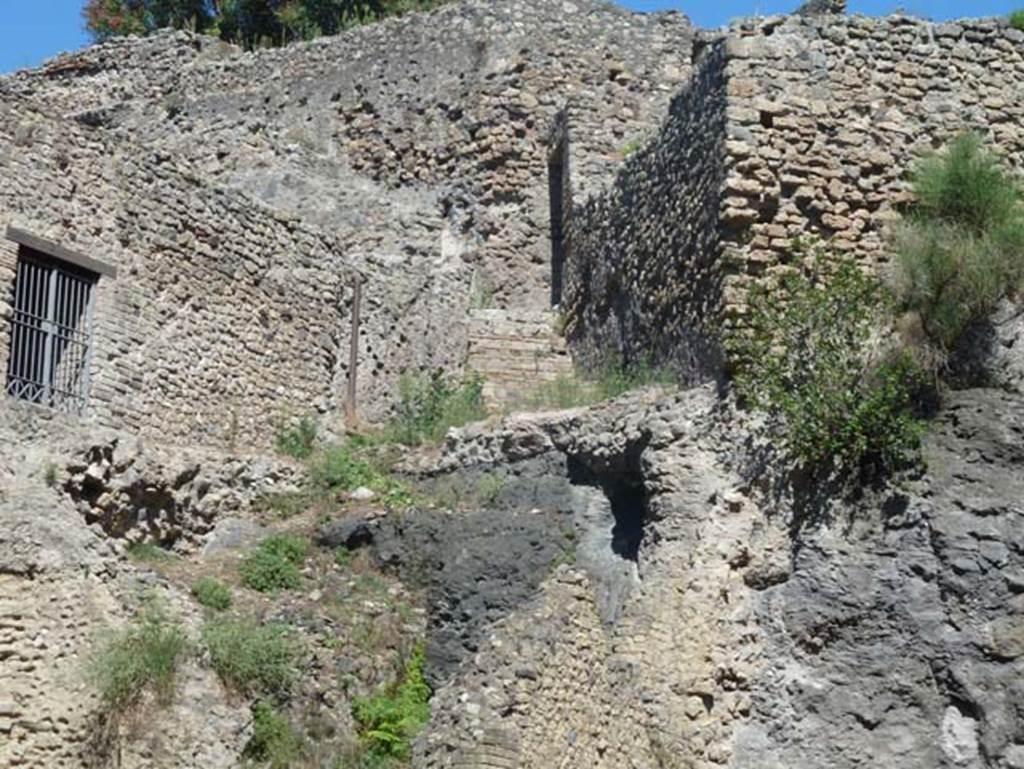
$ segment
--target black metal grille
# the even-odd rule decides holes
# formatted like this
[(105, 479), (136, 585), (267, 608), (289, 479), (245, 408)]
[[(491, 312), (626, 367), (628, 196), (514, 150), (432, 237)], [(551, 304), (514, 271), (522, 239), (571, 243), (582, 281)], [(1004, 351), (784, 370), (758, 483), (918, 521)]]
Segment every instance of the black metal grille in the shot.
[(14, 310), (9, 353), (6, 392), (14, 397), (73, 413), (81, 414), (86, 406), (92, 332), (92, 308), (97, 275), (23, 246), (20, 250), (14, 287)]

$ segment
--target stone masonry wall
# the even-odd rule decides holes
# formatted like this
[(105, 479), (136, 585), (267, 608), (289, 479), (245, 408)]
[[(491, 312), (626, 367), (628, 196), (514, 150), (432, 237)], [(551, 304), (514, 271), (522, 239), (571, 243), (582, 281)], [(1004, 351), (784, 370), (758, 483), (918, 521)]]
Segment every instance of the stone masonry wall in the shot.
[(447, 5), (429, 14), (412, 14), (309, 43), (246, 54), (208, 39), (177, 33), (141, 41), (115, 41), (58, 59), (42, 69), (20, 74), (6, 82), (8, 92), (190, 162), (200, 176), (234, 187), (328, 230), (377, 232), (381, 248), (400, 255), (408, 249), (409, 232), (425, 221), (439, 230), (457, 208), (456, 251), (473, 267), (496, 307), (547, 309), (550, 274), (546, 141), (553, 116), (567, 107), (580, 131), (572, 149), (575, 178), (583, 190), (598, 190), (620, 165), (622, 146), (657, 129), (672, 95), (689, 72), (693, 28), (682, 14), (637, 14), (593, 0), (555, 3), (544, 0), (471, 0)]
[(1024, 35), (1001, 20), (968, 20), (939, 24), (898, 15), (884, 18), (826, 16), (757, 18), (734, 23), (720, 42), (711, 42), (690, 83), (677, 98), (658, 136), (625, 164), (611, 189), (576, 208), (569, 271), (569, 326), (576, 353), (590, 357), (615, 351), (630, 361), (646, 354), (681, 364), (685, 375), (697, 376), (715, 360), (716, 339), (723, 324), (742, 327), (748, 288), (792, 266), (795, 239), (818, 239), (874, 268), (885, 270), (887, 230), (910, 199), (907, 175), (921, 153), (939, 148), (964, 129), (980, 131), (1014, 167), (1024, 168)]
[(650, 358), (674, 364), (689, 381), (705, 378), (717, 368), (718, 353), (714, 333), (721, 287), (718, 233), (718, 193), (724, 181), (725, 102), (724, 45), (715, 41), (704, 52), (691, 81), (673, 103), (660, 134), (628, 159), (614, 185), (604, 194), (590, 199), (573, 211), (565, 308), (569, 335), (579, 358), (596, 365), (614, 353), (635, 364)]
[[(566, 112), (583, 129), (571, 148), (574, 182), (582, 191), (599, 189), (621, 164), (621, 147), (658, 125), (672, 92), (689, 72), (693, 27), (679, 14), (642, 15), (588, 0), (557, 5), (541, 0), (499, 3), (469, 0), (305, 44), (252, 53), (184, 32), (110, 42), (59, 57), (40, 68), (0, 79), (0, 226), (15, 225), (120, 268), (118, 279), (100, 281), (92, 414), (106, 424), (206, 442), (267, 442), (281, 416), (313, 411), (335, 426), (347, 375), (349, 277), (355, 269), (365, 277), (358, 391), (363, 420), (386, 419), (402, 374), (439, 369), (459, 373), (466, 359), (468, 307), (548, 308), (550, 267), (547, 137), (554, 115)], [(9, 288), (17, 251), (0, 245), (0, 277)], [(0, 291), (0, 314), (9, 317), (9, 291)]]
[[(338, 411), (346, 358), (338, 352), (347, 344), (348, 269), (333, 256), (342, 249), (331, 238), (233, 193), (212, 190), (166, 161), (136, 147), (111, 146), (93, 133), (45, 118), (30, 110), (8, 105), (0, 116), (0, 155), (5, 161), (0, 180), (0, 229), (12, 224), (119, 268), (117, 278), (101, 277), (95, 315), (97, 321), (90, 412), (99, 422), (173, 440), (265, 445), (278, 418), (307, 409), (325, 415)], [(370, 307), (366, 340), (373, 345), (388, 337), (388, 331), (374, 326), (385, 319)], [(4, 275), (12, 277), (17, 249), (6, 241), (0, 255)], [(10, 282), (0, 304), (0, 316), (10, 318)], [(6, 371), (7, 345), (3, 345), (1, 364)]]
[(780, 17), (740, 22), (731, 27), (727, 44), (728, 111), (727, 172), (722, 211), (726, 312), (732, 322), (742, 322), (746, 288), (788, 264), (793, 238), (813, 235), (827, 242), (835, 252), (849, 254), (875, 268), (887, 264), (886, 231), (908, 199), (907, 173), (921, 153), (941, 147), (966, 128), (983, 134), (1018, 169), (1024, 168), (1024, 34), (998, 19), (934, 23), (899, 15), (887, 17)]

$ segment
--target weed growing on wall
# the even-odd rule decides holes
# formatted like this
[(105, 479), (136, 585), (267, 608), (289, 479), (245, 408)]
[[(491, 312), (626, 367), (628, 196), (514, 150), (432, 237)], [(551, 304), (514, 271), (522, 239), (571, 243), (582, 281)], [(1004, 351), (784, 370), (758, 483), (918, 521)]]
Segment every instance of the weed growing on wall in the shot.
[(297, 674), (298, 644), (288, 626), (279, 624), (262, 625), (248, 620), (212, 619), (203, 627), (202, 638), (213, 667), (227, 687), (249, 696), (260, 695), (282, 697), (287, 694)]
[(1024, 31), (1024, 8), (1011, 12), (1008, 18), (1008, 21), (1011, 27), (1020, 31)]
[(910, 356), (902, 351), (888, 351), (873, 336), (875, 329), (890, 316), (884, 288), (852, 262), (831, 260), (819, 253), (811, 270), (788, 275), (777, 287), (753, 289), (750, 295), (750, 331), (731, 340), (738, 362), (735, 384), (744, 401), (770, 415), (789, 452), (806, 468), (819, 474), (851, 475), (870, 470), (887, 472), (915, 457), (923, 426), (914, 414), (923, 376)]
[(179, 623), (168, 616), (161, 602), (154, 598), (149, 598), (138, 616), (127, 629), (114, 635), (92, 660), (90, 668), (91, 678), (98, 688), (105, 707), (112, 711), (122, 711), (138, 702), (144, 692), (151, 691), (161, 703), (167, 704), (173, 696), (175, 681), (179, 666), (187, 651), (187, 640)]
[(308, 543), (298, 536), (282, 534), (269, 537), (261, 542), (257, 548), (247, 555), (240, 566), (239, 574), (244, 585), (260, 592), (272, 592), (282, 589), (296, 589), (300, 587), (302, 579), (300, 569), (308, 553)]
[(440, 370), (429, 375), (403, 378), (400, 383), (400, 400), (396, 416), (385, 432), (388, 439), (408, 446), (440, 441), (451, 427), (457, 427), (486, 418), (487, 414), (483, 402), (483, 379), (475, 374), (461, 380), (455, 380), (448, 377)]
[(953, 349), (970, 326), (989, 316), (1000, 300), (1024, 289), (1024, 213), (1020, 184), (974, 134), (962, 134), (944, 152), (927, 156), (916, 168), (911, 182), (918, 201), (896, 234), (894, 244), (896, 259), (895, 286), (904, 309), (915, 314), (929, 343), (943, 355)]
[(317, 436), (317, 427), (315, 421), (310, 416), (304, 416), (296, 422), (291, 424), (283, 424), (279, 426), (275, 438), (275, 444), (277, 451), (281, 454), (298, 459), (306, 459), (312, 454)]
[(379, 760), (407, 758), (411, 752), (411, 742), (429, 718), (429, 702), (431, 691), (423, 676), (425, 653), (421, 644), (412, 654), (406, 664), (402, 679), (394, 685), (368, 698), (358, 698), (354, 700), (352, 708), (353, 715), (359, 726), (361, 739), (369, 758)]

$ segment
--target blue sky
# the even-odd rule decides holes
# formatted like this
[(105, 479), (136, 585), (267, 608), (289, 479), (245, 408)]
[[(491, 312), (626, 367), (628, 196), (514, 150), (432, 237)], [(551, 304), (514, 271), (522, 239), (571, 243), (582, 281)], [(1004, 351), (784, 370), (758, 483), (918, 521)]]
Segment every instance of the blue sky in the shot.
[[(87, 43), (87, 37), (82, 29), (81, 14), (82, 0), (0, 0), (4, 7), (0, 35), (0, 73), (38, 64), (44, 59), (62, 51), (80, 48)], [(717, 26), (734, 17), (761, 13), (765, 14), (789, 12), (799, 5), (800, 0), (619, 0), (624, 6), (643, 11), (670, 9), (681, 10), (702, 26)], [(888, 13), (899, 6), (912, 13), (937, 19), (964, 16), (1002, 15), (1017, 7), (1024, 7), (1024, 0), (850, 0), (851, 11), (871, 14)]]

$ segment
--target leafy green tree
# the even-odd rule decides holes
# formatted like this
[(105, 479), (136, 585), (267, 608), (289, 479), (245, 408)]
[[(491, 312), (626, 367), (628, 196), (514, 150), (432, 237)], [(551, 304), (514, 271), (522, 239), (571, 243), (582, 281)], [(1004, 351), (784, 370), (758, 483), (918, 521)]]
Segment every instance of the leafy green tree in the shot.
[(87, 28), (97, 41), (124, 35), (145, 35), (164, 27), (187, 28), (218, 35), (224, 39), (249, 47), (280, 45), (297, 40), (307, 40), (322, 35), (329, 35), (389, 16), (436, 7), (444, 0), (86, 0), (83, 12)]
[(201, 31), (208, 29), (212, 24), (217, 10), (216, 5), (208, 0), (87, 0), (83, 9), (86, 28), (98, 41), (118, 36), (147, 34), (161, 28), (191, 28)]

